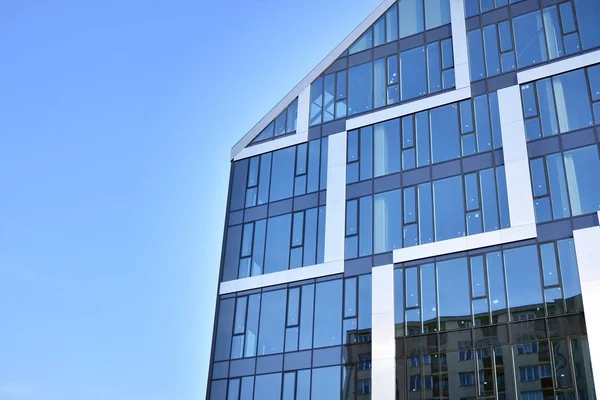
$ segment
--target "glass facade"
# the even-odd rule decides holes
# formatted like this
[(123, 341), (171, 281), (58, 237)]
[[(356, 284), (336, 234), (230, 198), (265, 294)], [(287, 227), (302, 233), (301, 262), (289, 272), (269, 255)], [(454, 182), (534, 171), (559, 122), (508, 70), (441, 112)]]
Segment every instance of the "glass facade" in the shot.
[[(233, 152), (207, 396), (207, 400), (359, 400), (391, 398), (398, 400), (589, 400), (596, 399), (591, 350), (600, 345), (600, 339), (585, 323), (600, 316), (583, 276), (593, 274), (600, 251), (580, 237), (591, 231), (600, 236), (600, 12), (600, 0), (460, 0), (397, 0), (371, 18), (372, 24), (337, 48), (329, 63), (302, 82), (291, 103), (279, 105), (283, 112), (243, 140), (247, 147)], [(279, 143), (279, 137), (296, 133), (297, 125), (309, 129)]]

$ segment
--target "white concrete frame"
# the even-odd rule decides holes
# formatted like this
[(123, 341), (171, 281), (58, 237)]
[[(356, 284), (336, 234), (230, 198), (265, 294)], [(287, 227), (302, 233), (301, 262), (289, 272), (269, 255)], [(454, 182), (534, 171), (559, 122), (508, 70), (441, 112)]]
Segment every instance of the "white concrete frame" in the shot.
[[(593, 374), (598, 381), (600, 374), (600, 309), (598, 306), (600, 303), (600, 227), (597, 226), (574, 231), (573, 234), (581, 287), (583, 304), (585, 316), (587, 335)], [(600, 219), (600, 213), (598, 215)]]
[(559, 74), (600, 63), (600, 50), (582, 54), (577, 56), (559, 60), (548, 64), (522, 71), (517, 73), (517, 80), (519, 84), (527, 83)]

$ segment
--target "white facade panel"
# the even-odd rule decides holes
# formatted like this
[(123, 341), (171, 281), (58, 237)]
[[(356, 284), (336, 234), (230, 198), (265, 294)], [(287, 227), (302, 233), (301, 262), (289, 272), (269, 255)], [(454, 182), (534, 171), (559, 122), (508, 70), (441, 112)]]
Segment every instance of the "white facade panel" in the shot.
[(301, 132), (287, 136), (282, 137), (278, 139), (259, 143), (243, 149), (235, 156), (234, 160), (236, 161), (247, 158), (273, 151), (307, 142), (308, 138), (308, 131), (301, 133)]
[(568, 58), (537, 67), (525, 70), (517, 73), (517, 80), (519, 84), (530, 82), (577, 69), (600, 63), (600, 50), (592, 52), (579, 55), (575, 57)]
[(373, 399), (386, 399), (393, 400), (395, 396), (396, 375), (395, 368), (395, 333), (394, 310), (394, 266), (392, 264), (372, 268), (372, 336), (371, 351), (372, 367), (371, 374)]
[(346, 184), (346, 132), (342, 132), (329, 136), (328, 153), (327, 180), (326, 209), (325, 234), (325, 248), (324, 261), (329, 262), (333, 261), (344, 260), (345, 228)]

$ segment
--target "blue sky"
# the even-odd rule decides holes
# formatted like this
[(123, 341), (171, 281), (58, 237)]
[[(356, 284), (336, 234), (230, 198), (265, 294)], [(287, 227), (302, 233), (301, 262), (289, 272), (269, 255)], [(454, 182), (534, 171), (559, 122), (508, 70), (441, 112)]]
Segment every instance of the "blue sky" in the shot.
[(204, 397), (229, 169), (229, 149), (378, 4), (380, 0), (236, 0), (232, 2), (195, 0), (26, 0), (0, 2), (0, 251), (0, 400), (193, 400)]

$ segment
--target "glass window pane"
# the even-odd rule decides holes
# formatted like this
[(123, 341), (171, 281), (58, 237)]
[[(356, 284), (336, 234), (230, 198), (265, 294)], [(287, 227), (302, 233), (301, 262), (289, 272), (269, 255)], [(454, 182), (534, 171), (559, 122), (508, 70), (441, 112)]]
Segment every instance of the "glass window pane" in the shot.
[(587, 68), (590, 85), (590, 88), (592, 96), (592, 100), (600, 100), (600, 65), (598, 65)]
[(463, 188), (461, 176), (458, 176), (433, 182), (434, 209), (436, 241), (438, 241), (460, 237), (465, 235), (465, 219), (463, 201)]
[(319, 78), (313, 82), (311, 86), (311, 94), (310, 117), (310, 125), (312, 126), (321, 123), (322, 114), (323, 90), (323, 78)]
[(352, 236), (350, 237), (346, 237), (345, 242), (345, 259), (347, 260), (358, 257), (358, 236)]
[(372, 304), (372, 286), (371, 275), (369, 274), (367, 275), (361, 275), (359, 278), (358, 317), (358, 329), (360, 330), (371, 329)]
[(400, 91), (399, 86), (400, 85), (397, 84), (387, 87), (387, 104), (389, 105), (397, 103), (400, 101)]
[(547, 243), (540, 246), (544, 283), (545, 286), (549, 286), (558, 285), (559, 281), (557, 265), (555, 251), (555, 247), (553, 243)]
[(271, 172), (271, 161), (272, 157), (270, 152), (261, 156), (260, 163), (258, 198), (258, 205), (267, 203), (269, 200), (270, 178)]
[(598, 156), (598, 151), (596, 146), (589, 146), (587, 147), (564, 152), (565, 171), (567, 178), (567, 183), (569, 191), (570, 202), (573, 215), (578, 215), (595, 212), (600, 209), (600, 180), (598, 176), (598, 171), (600, 171), (600, 162)]
[(402, 227), (401, 223), (402, 219), (402, 208), (401, 189), (389, 192), (381, 193), (374, 195), (374, 253), (380, 253), (394, 250), (402, 247)]
[(514, 70), (516, 67), (515, 59), (513, 50), (509, 52), (505, 53), (504, 52), (501, 56), (502, 72), (506, 72)]
[(403, 273), (403, 269), (395, 269), (394, 272), (394, 319), (396, 326), (396, 336), (402, 336), (398, 329), (401, 327), (404, 321), (404, 298)]
[(424, 23), (423, 0), (403, 0), (399, 2), (399, 17), (400, 39), (423, 31)]
[(327, 122), (333, 120), (335, 116), (335, 74), (329, 74), (324, 77), (324, 81), (323, 114), (323, 122)]
[(303, 240), (304, 232), (303, 233), (304, 225), (304, 212), (298, 212), (293, 214), (292, 242), (292, 247), (298, 246), (303, 244)]
[[(325, 190), (327, 187), (327, 168), (328, 162), (327, 164), (328, 156), (328, 138), (326, 137), (320, 140), (314, 140), (308, 143), (310, 144), (315, 143), (315, 146), (320, 143), (320, 151), (321, 157), (320, 168), (318, 176), (319, 184), (319, 190)], [(309, 175), (310, 173), (310, 167), (309, 169)]]
[(476, 144), (475, 135), (473, 134), (468, 134), (470, 135), (465, 135), (461, 137), (462, 151), (462, 155), (465, 156), (471, 155), (476, 153), (477, 152), (476, 148)]
[(600, 19), (600, 10), (596, 1), (594, 0), (574, 0), (579, 30), (581, 36), (583, 49), (586, 50), (600, 46), (600, 26), (598, 22)]
[(498, 101), (497, 96), (497, 92), (489, 93), (490, 117), (491, 119), (492, 133), (494, 145), (494, 149), (502, 148), (502, 141), (500, 121)]
[(546, 176), (545, 174), (544, 161), (542, 158), (530, 160), (534, 197), (540, 196), (547, 195)]
[(513, 27), (517, 56), (517, 65), (521, 68), (536, 64), (547, 60), (546, 42), (544, 36), (542, 17), (539, 10), (531, 13), (520, 16), (513, 19)]
[(371, 48), (373, 45), (373, 35), (372, 30), (373, 29), (369, 28), (349, 49), (349, 54), (354, 54), (367, 49)]
[(275, 131), (274, 135), (277, 136), (281, 135), (286, 133), (286, 112), (284, 111), (279, 115), (275, 121)]
[(295, 371), (290, 373), (285, 373), (283, 380), (284, 380), (283, 395), (282, 400), (295, 400), (295, 391), (296, 375)]
[(414, 140), (414, 125), (412, 116), (407, 116), (402, 118), (402, 141), (403, 139), (402, 147), (403, 149), (412, 147), (415, 145)]
[(350, 278), (345, 280), (344, 303), (344, 318), (351, 317), (355, 317), (357, 314), (357, 278)]
[(485, 78), (485, 72), (483, 50), (483, 43), (480, 28), (475, 30), (469, 31), (467, 35), (468, 39), (468, 46), (470, 73), (470, 78), (472, 82)]
[(402, 165), (403, 170), (405, 170), (414, 169), (416, 166), (416, 162), (415, 151), (413, 147), (412, 149), (404, 150), (402, 154), (402, 161), (403, 167)]
[(475, 118), (477, 145), (479, 152), (487, 151), (492, 149), (491, 131), (488, 100), (487, 95), (483, 95), (474, 98)]
[(281, 400), (281, 373), (275, 373), (277, 374), (260, 375), (256, 376), (255, 380), (254, 395), (254, 399), (269, 400)]
[(288, 107), (287, 112), (287, 123), (286, 132), (290, 133), (296, 131), (297, 119), (298, 100), (297, 99)]
[(565, 171), (562, 156), (559, 154), (554, 154), (547, 157), (547, 166), (550, 188), (550, 192), (552, 203), (553, 214), (555, 219), (570, 217), (570, 212), (567, 190), (567, 184), (565, 178)]
[(446, 39), (441, 42), (442, 60), (442, 68), (445, 69), (451, 68), (454, 64), (453, 58), (452, 39)]
[(217, 323), (215, 350), (214, 351), (214, 361), (226, 360), (230, 358), (230, 349), (232, 337), (232, 331), (234, 319), (234, 315), (235, 299), (227, 299), (219, 301), (219, 307)]
[(502, 52), (508, 51), (513, 48), (512, 43), (512, 36), (510, 30), (510, 24), (507, 20), (498, 24), (498, 28), (500, 41), (500, 48)]
[(421, 313), (424, 333), (433, 332), (438, 332), (437, 309), (436, 282), (435, 283), (436, 276), (434, 264), (427, 264), (420, 267), (421, 299), (422, 297), (421, 306)]
[(371, 179), (373, 175), (373, 164), (372, 160), (373, 152), (373, 127), (371, 126), (360, 129), (360, 154), (361, 158), (360, 163), (360, 180)]
[(473, 118), (472, 105), (471, 100), (465, 100), (460, 103), (461, 127), (461, 133), (468, 133), (473, 132)]
[(374, 108), (378, 108), (382, 107), (386, 105), (387, 91), (387, 87), (386, 83), (387, 79), (386, 74), (386, 58), (382, 58), (374, 61)]
[(571, 2), (567, 2), (559, 5), (561, 21), (562, 23), (562, 28), (564, 33), (568, 33), (576, 31), (576, 29), (573, 11), (572, 4)]
[(273, 163), (271, 181), (270, 201), (275, 201), (290, 197), (292, 197), (293, 193), (295, 158), (295, 147), (291, 147), (273, 152)]
[(378, 46), (384, 44), (385, 44), (385, 22), (384, 17), (382, 17), (374, 24), (373, 29), (373, 44), (374, 46)]
[(476, 210), (480, 208), (479, 197), (479, 186), (476, 172), (465, 176), (466, 202), (467, 210), (469, 211)]
[(227, 230), (227, 236), (225, 244), (225, 254), (223, 276), (222, 280), (225, 281), (232, 280), (237, 278), (240, 254), (240, 249), (242, 237), (242, 225), (229, 227)]
[(498, 205), (496, 187), (496, 183), (493, 169), (488, 169), (480, 171), (480, 176), (481, 192), (484, 229), (487, 232), (500, 229), (498, 214)]
[(341, 390), (340, 381), (340, 366), (333, 366), (335, 367), (319, 368), (313, 369), (312, 380), (311, 400), (331, 400), (340, 397)]
[(484, 267), (483, 256), (477, 256), (470, 259), (471, 278), (472, 290), (472, 297), (482, 297), (487, 295), (486, 287), (486, 283), (485, 272)]
[(433, 224), (432, 201), (431, 183), (425, 183), (418, 186), (418, 207), (419, 243), (422, 244), (433, 242)]
[(449, 69), (442, 72), (442, 89), (447, 89), (455, 87), (455, 73), (453, 68)]
[(373, 92), (372, 63), (370, 62), (350, 68), (349, 73), (349, 82), (348, 101), (349, 115), (352, 115), (370, 110), (373, 108)]
[(543, 9), (542, 14), (544, 22), (545, 31), (548, 47), (549, 58), (553, 59), (561, 57), (564, 55), (564, 51), (562, 41), (562, 37), (559, 24), (557, 8), (555, 7), (548, 7)]
[(488, 77), (496, 75), (500, 73), (499, 52), (498, 45), (498, 41), (496, 29), (496, 25), (492, 24), (484, 27), (483, 29), (484, 49), (485, 53), (486, 69)]
[(245, 332), (246, 308), (247, 301), (247, 297), (238, 297), (236, 303), (236, 307), (234, 325), (234, 334), (240, 334)]
[(566, 132), (594, 125), (593, 122), (588, 96), (582, 96), (582, 93), (587, 93), (587, 87), (584, 70), (577, 70), (572, 72), (553, 77), (552, 80), (556, 103), (556, 109), (558, 116), (559, 127), (561, 132)]
[(340, 71), (337, 73), (336, 86), (336, 98), (338, 99), (342, 99), (346, 98), (346, 70), (342, 70), (344, 71)]
[(262, 293), (262, 296), (258, 345), (258, 355), (274, 354), (283, 352), (286, 315), (286, 310), (287, 290), (280, 290)]
[(255, 295), (249, 296), (247, 316), (245, 340), (245, 350), (244, 357), (254, 357), (256, 353), (259, 323), (259, 313), (261, 297), (260, 293)]
[(427, 30), (432, 29), (436, 27), (450, 23), (450, 7), (449, 0), (425, 0), (425, 10), (426, 28)]
[(556, 115), (556, 111), (553, 92), (550, 79), (539, 80), (536, 84), (538, 97), (539, 110), (542, 123), (542, 132), (544, 137), (550, 136), (558, 134), (558, 124)]
[(265, 258), (265, 264), (264, 273), (268, 273), (286, 270), (288, 269), (290, 246), (291, 222), (291, 214), (290, 214), (269, 218), (267, 228), (267, 234)]
[(450, 330), (464, 328), (469, 326), (471, 311), (471, 299), (469, 287), (469, 278), (467, 262), (466, 258), (460, 258), (436, 263), (438, 277), (439, 295), (439, 306), (440, 326), (441, 330)]
[(314, 348), (337, 345), (341, 344), (342, 299), (342, 280), (334, 280), (336, 281), (321, 282), (316, 285), (316, 290), (314, 327)]
[(218, 380), (212, 381), (211, 385), (210, 396), (210, 400), (226, 400), (227, 382), (226, 378), (225, 380)]
[(430, 151), (429, 119), (429, 112), (425, 111), (416, 114), (416, 136), (417, 158), (417, 166), (419, 167), (431, 164)]
[(505, 263), (508, 294), (512, 320), (520, 320), (522, 314), (540, 317), (544, 315), (539, 266), (536, 246), (527, 246), (504, 251), (504, 261)]
[(525, 84), (521, 86), (521, 92), (523, 107), (524, 114), (525, 118), (533, 117), (537, 115), (537, 102), (535, 96), (534, 88), (534, 84)]
[(536, 222), (540, 223), (552, 220), (552, 212), (550, 203), (550, 199), (547, 197), (534, 200), (534, 209), (536, 218)]
[(244, 257), (251, 255), (252, 242), (253, 236), (253, 230), (254, 226), (253, 223), (249, 223), (244, 225), (243, 236), (241, 250), (241, 256)]
[(566, 239), (557, 242), (559, 262), (563, 288), (568, 312), (581, 311), (582, 306), (580, 280), (578, 270), (573, 239)]
[(458, 126), (458, 110), (456, 104), (451, 104), (446, 106), (437, 108), (430, 111), (430, 119), (433, 161), (434, 163), (441, 162), (460, 157), (459, 129)]
[(353, 235), (357, 233), (358, 211), (358, 200), (352, 200), (347, 202), (346, 217), (346, 235)]
[(416, 267), (414, 267), (405, 269), (406, 281), (406, 295), (405, 304), (406, 308), (416, 307), (419, 306), (419, 293), (418, 270)]
[(399, 72), (398, 55), (394, 55), (387, 58), (387, 84), (390, 85), (395, 84), (399, 82)]
[(470, 235), (478, 234), (483, 232), (482, 214), (478, 210), (473, 212), (467, 213), (467, 234)]
[(265, 250), (265, 238), (266, 232), (267, 220), (260, 220), (255, 222), (254, 231), (254, 239), (253, 248), (252, 263), (251, 276), (259, 275), (263, 273), (264, 258)]
[(359, 130), (354, 130), (347, 133), (347, 162), (349, 163), (353, 161), (357, 161), (359, 156), (359, 144), (358, 146), (359, 140)]
[[(318, 218), (318, 229), (317, 252), (317, 264), (320, 264), (324, 262), (325, 242), (324, 238), (325, 234), (326, 206), (321, 206), (318, 210), (319, 217)], [(305, 262), (304, 266), (305, 265), (310, 265)]]
[(506, 297), (503, 265), (501, 252), (486, 253), (486, 261), (488, 274), (488, 278), (490, 306), (492, 313), (493, 323), (505, 322), (509, 319), (506, 316)]
[(230, 379), (229, 382), (228, 396), (227, 399), (230, 400), (238, 400), (239, 393), (240, 387), (240, 379)]
[(414, 223), (410, 225), (405, 225), (404, 228), (403, 233), (404, 247), (410, 247), (415, 246), (419, 244), (418, 239), (418, 233), (417, 224)]
[(398, 39), (398, 8), (395, 3), (386, 13), (385, 17), (386, 19), (386, 36), (387, 42), (394, 41)]
[(510, 220), (508, 202), (508, 198), (506, 181), (505, 170), (504, 166), (500, 166), (496, 168), (496, 182), (498, 194), (498, 198), (500, 215), (500, 223), (502, 228), (510, 228)]
[[(428, 86), (429, 93), (433, 93), (442, 90), (441, 79), (441, 62), (440, 57), (439, 42), (435, 42), (427, 45), (427, 64)], [(441, 1), (439, 0), (425, 0), (428, 1)]]
[(302, 350), (312, 348), (313, 340), (313, 319), (314, 297), (314, 285), (302, 285), (300, 318), (300, 326), (299, 349)]
[(425, 51), (425, 47), (418, 47), (418, 48), (407, 50), (400, 53), (401, 87), (402, 100), (406, 100), (422, 96), (427, 94), (427, 81), (426, 72), (427, 74)]
[(564, 36), (565, 46), (565, 50), (567, 55), (570, 55), (578, 53), (581, 51), (580, 46), (579, 40), (579, 36), (576, 32), (572, 34)]
[(415, 187), (409, 187), (404, 190), (404, 224), (412, 223), (416, 222), (416, 194)]
[(377, 177), (400, 171), (400, 126), (398, 118), (374, 126), (374, 176)]
[(477, 0), (465, 0), (465, 13), (467, 18), (479, 14), (479, 1)]
[(538, 139), (542, 137), (542, 135), (539, 118), (533, 118), (531, 119), (525, 120), (525, 123), (526, 137), (528, 141)]
[(317, 264), (316, 255), (317, 251), (318, 237), (318, 208), (311, 208), (313, 209), (306, 210), (304, 234), (304, 257), (303, 264), (304, 266)]
[(373, 229), (372, 214), (372, 196), (368, 196), (360, 199), (359, 206), (360, 207), (359, 216), (360, 220), (359, 225), (359, 256), (364, 256), (372, 254)]

